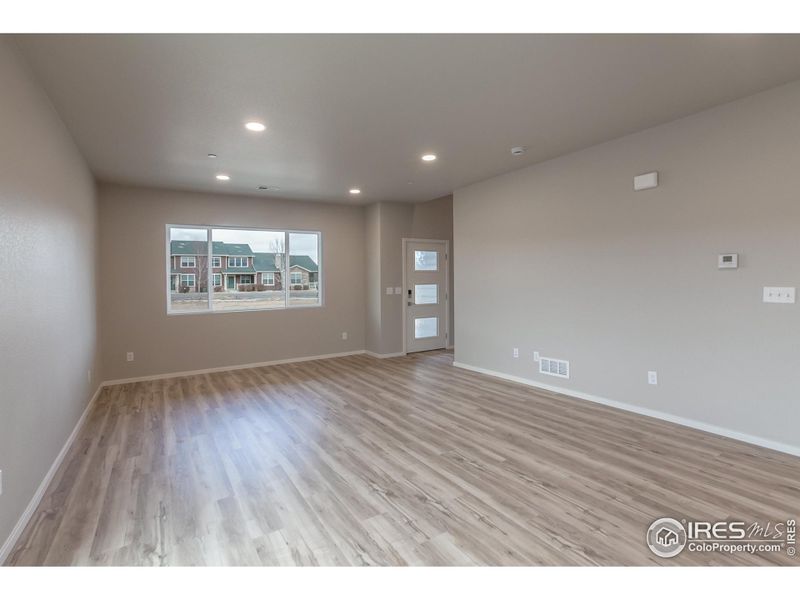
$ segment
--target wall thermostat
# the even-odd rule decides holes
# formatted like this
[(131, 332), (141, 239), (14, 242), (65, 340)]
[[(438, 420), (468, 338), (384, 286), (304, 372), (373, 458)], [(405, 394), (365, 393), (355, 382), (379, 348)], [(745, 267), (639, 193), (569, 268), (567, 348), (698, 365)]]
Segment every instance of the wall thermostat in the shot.
[(734, 253), (728, 254), (720, 254), (718, 257), (718, 269), (734, 269), (738, 268), (738, 254)]

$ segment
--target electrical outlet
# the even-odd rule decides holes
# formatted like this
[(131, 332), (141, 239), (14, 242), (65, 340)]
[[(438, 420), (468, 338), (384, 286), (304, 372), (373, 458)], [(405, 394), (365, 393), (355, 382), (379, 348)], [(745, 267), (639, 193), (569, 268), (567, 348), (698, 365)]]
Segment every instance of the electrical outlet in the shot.
[(538, 352), (534, 352), (533, 358), (534, 356), (534, 362), (539, 362), (540, 360), (540, 353)]
[(347, 340), (348, 338), (348, 333), (346, 332), (342, 332), (341, 336), (342, 340)]
[(128, 362), (133, 362), (134, 360), (134, 352), (127, 352), (126, 358)]
[(651, 385), (658, 385), (658, 376), (656, 371), (648, 371), (648, 384)]
[(513, 348), (513, 357), (515, 358), (519, 358), (519, 349), (517, 348)]

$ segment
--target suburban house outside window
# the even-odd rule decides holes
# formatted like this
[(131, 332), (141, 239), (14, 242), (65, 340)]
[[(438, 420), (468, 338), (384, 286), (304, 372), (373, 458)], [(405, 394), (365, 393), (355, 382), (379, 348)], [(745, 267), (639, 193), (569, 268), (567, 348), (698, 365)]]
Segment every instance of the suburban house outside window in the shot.
[(167, 225), (166, 229), (167, 237), (167, 311), (171, 314), (280, 309), (322, 306), (321, 270), (321, 236), (320, 232), (286, 231), (206, 226)]

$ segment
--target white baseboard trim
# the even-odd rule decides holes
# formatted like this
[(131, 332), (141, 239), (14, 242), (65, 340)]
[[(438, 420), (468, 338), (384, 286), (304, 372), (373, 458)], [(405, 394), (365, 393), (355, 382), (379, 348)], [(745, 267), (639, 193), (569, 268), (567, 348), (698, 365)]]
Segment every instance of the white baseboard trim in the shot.
[(86, 420), (92, 407), (97, 399), (105, 384), (101, 383), (89, 401), (71, 433), (65, 442), (21, 516), (0, 549), (0, 566), (5, 564), (18, 540), (38, 507), (47, 489)]
[(268, 366), (320, 360), (341, 357), (364, 354), (364, 350), (351, 351), (312, 356), (308, 356), (254, 363), (242, 364), (187, 371), (175, 372), (104, 381), (101, 385), (101, 387), (116, 385), (181, 377), (228, 371), (240, 370)]
[(762, 447), (795, 456), (800, 456), (800, 447), (795, 446), (714, 425), (704, 422), (605, 398), (598, 396), (540, 382), (533, 380), (454, 361), (453, 366), (459, 368), (487, 375), (583, 400), (666, 421)]
[(365, 354), (371, 357), (381, 359), (392, 358), (397, 357), (406, 356), (406, 352), (399, 352), (393, 353), (381, 354), (366, 350)]

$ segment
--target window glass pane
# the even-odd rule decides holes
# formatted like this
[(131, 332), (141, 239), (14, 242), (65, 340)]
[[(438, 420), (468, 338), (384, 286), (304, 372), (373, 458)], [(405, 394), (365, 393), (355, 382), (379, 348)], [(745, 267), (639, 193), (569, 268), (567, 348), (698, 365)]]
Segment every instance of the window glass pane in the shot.
[[(221, 267), (213, 269), (221, 275), (220, 285), (215, 286), (212, 297), (213, 309), (217, 311), (234, 310), (253, 310), (285, 307), (285, 292), (281, 284), (283, 271), (285, 236), (284, 232), (237, 229), (212, 229), (213, 255), (221, 257)], [(263, 284), (266, 274), (271, 274), (275, 281), (273, 287), (268, 287)]]
[(415, 337), (416, 339), (432, 337), (436, 337), (438, 334), (438, 317), (428, 317), (424, 318), (415, 318)]
[(290, 269), (289, 304), (293, 306), (301, 306), (318, 305), (320, 301), (320, 262), (319, 235), (315, 233), (289, 233)]
[(417, 284), (414, 288), (415, 299), (414, 300), (415, 304), (438, 304), (438, 284)]
[(434, 251), (414, 251), (415, 259), (415, 271), (434, 271), (438, 270), (438, 252)]
[(169, 299), (169, 309), (173, 312), (192, 312), (208, 310), (208, 268), (207, 237), (208, 233), (206, 228), (170, 228), (169, 237), (170, 244)]

